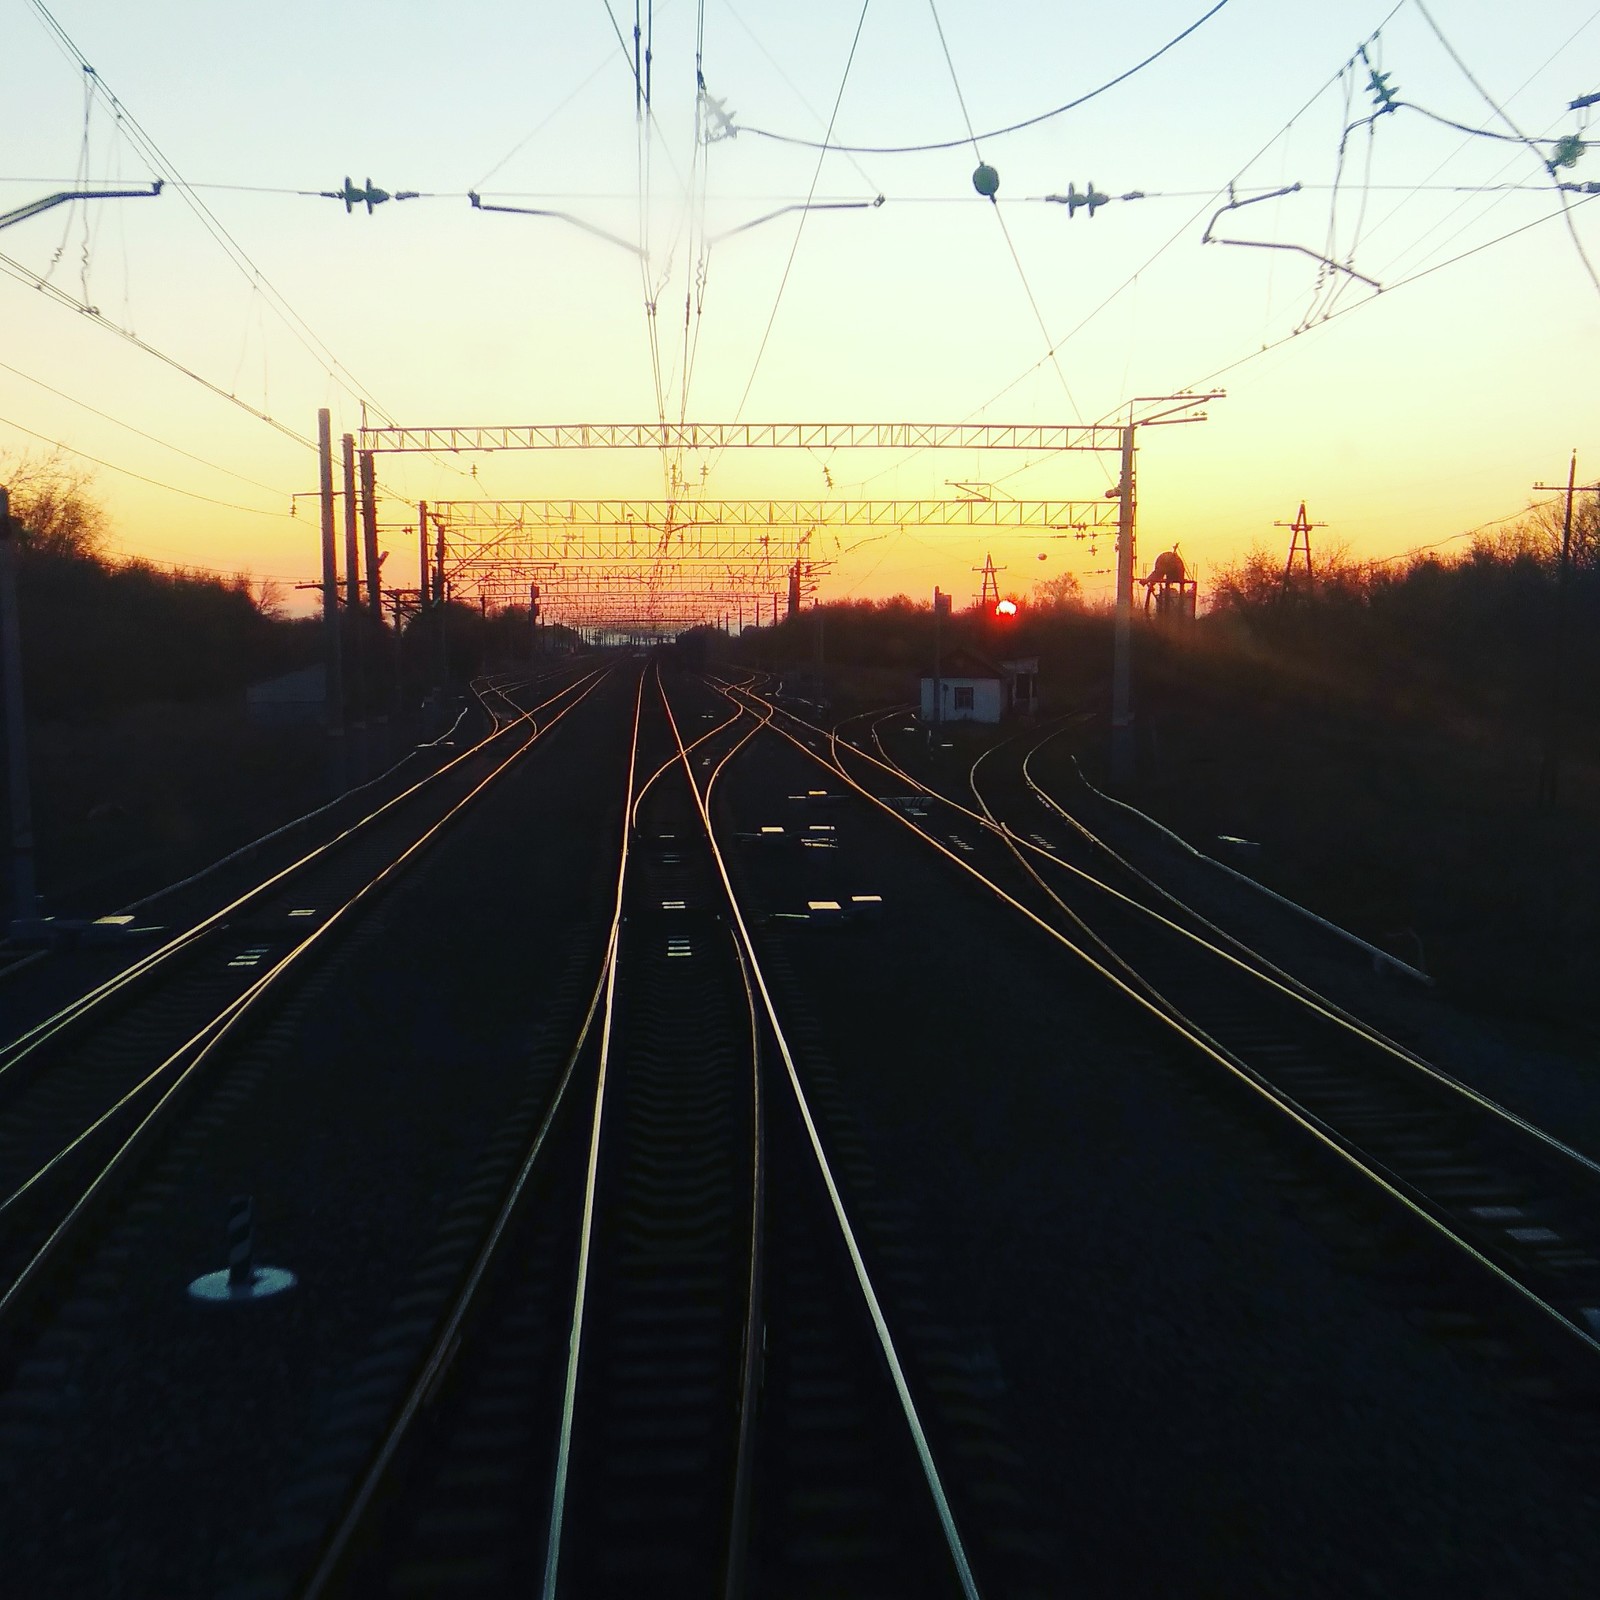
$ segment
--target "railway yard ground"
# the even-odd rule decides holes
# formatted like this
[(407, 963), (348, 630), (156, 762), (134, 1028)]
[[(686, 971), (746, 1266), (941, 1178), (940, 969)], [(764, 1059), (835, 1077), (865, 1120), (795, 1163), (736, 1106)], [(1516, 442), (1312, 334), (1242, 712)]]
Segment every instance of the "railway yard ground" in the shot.
[[(1083, 784), (1094, 725), (1064, 717), (939, 749), (884, 702), (817, 715), (777, 707), (762, 673), (688, 671), (665, 655), (597, 657), (475, 683), (459, 736), (274, 844), (156, 904), (175, 949), (57, 952), (0, 983), (0, 1545), (15, 1593), (59, 1596), (570, 1595), (1583, 1595), (1600, 1565), (1600, 1226), (1593, 1221), (1600, 1119), (1583, 1033), (1477, 1016), (1394, 971), (1190, 856)], [(229, 1261), (238, 1196), (253, 1198), (256, 1257), (298, 1279), (272, 1298), (204, 1305), (187, 1285)], [(1178, 829), (1222, 814), (1198, 787)]]

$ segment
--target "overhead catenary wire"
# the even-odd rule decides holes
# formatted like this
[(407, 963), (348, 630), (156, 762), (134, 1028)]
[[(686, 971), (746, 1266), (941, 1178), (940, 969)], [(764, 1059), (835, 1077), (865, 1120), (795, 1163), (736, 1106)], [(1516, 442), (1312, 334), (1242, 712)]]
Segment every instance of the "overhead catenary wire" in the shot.
[(156, 141), (147, 132), (136, 116), (120, 100), (42, 0), (27, 0), (51, 36), (111, 106), (122, 134), (183, 198), (200, 223), (246, 279), (258, 285), (296, 339), (336, 383), (356, 397), (366, 400), (378, 413), (386, 415), (370, 391), (340, 362), (335, 354), (271, 282), (257, 264), (193, 190)]
[[(1489, 94), (1442, 32), (1423, 0), (1411, 1), (1450, 58), (1495, 114), (1528, 149), (1544, 164), (1539, 156), (1536, 143), (1525, 135), (1502, 106)], [(1585, 249), (1571, 218), (1571, 210), (1564, 191), (1557, 186), (1557, 192), (1568, 234), (1596, 293), (1600, 295), (1600, 278)], [(1550, 177), (1554, 183), (1554, 172), (1550, 169)]]
[[(388, 423), (394, 421), (369, 389), (357, 379), (281, 293), (192, 188), (133, 113), (120, 100), (42, 0), (28, 0), (50, 37), (110, 106), (120, 135), (179, 193), (202, 226), (247, 281), (268, 300), (288, 331), (333, 381)], [(98, 322), (256, 417), (313, 449), (314, 442), (227, 392), (168, 355), (92, 311)], [(460, 473), (460, 469), (443, 457), (434, 457), (445, 469)], [(27, 269), (2, 257), (8, 267), (31, 277)]]
[[(1227, 192), (1227, 183), (1207, 191), (1199, 206), (1140, 264), (1071, 328), (1051, 348), (1055, 353), (1063, 349), (1095, 320), (1107, 306), (1111, 306), (1158, 261), (1205, 215), (1206, 206), (1212, 205)], [(1338, 71), (1319, 84), (1297, 111), (1234, 174), (1236, 179), (1251, 168), (1314, 105), (1338, 79), (1345, 67), (1341, 65)], [(983, 414), (1045, 365), (1048, 355), (1043, 355), (1035, 362), (1031, 362), (1011, 380), (966, 414), (962, 421), (969, 422)], [(881, 469), (851, 485), (858, 490), (893, 472), (897, 472), (926, 452), (926, 445), (905, 454)], [(1407, 0), (1395, 0), (1394, 5), (1368, 37), (1375, 38), (1404, 7)], [(1123, 408), (1119, 402), (1097, 420), (1105, 421)]]
[[(1052, 337), (1008, 227), (993, 194), (988, 194), (988, 198), (1029, 305), (1044, 341), (1052, 364), (1075, 419), (1081, 421), (1081, 411), (1054, 350)], [(980, 164), (979, 173), (983, 172), (983, 159), (977, 135), (973, 131), (972, 122), (956, 68), (938, 13), (936, 0), (929, 0), (929, 8), (974, 153)]]
[[(1385, 286), (1384, 299), (1397, 291), (1520, 235), (1558, 219), (1563, 213), (1556, 210), (1497, 236)], [(1241, 367), (1311, 331), (1374, 303), (1373, 297), (1344, 306), (1307, 329), (1298, 329), (1213, 370), (1189, 386), (1197, 388)], [(1579, 201), (1571, 209), (1575, 211), (1600, 198), (1600, 193)]]
[(831, 139), (831, 128), (822, 142), (752, 126), (741, 126), (738, 131), (787, 144), (850, 155), (890, 155), (932, 152), (956, 148), (980, 140), (996, 139), (1043, 123), (1077, 108), (1108, 92), (1154, 63), (1187, 38), (1225, 7), (1229, 0), (1217, 0), (1207, 11), (1161, 47), (1113, 78), (1086, 93), (1048, 111), (974, 136), (969, 122), (967, 135), (960, 137), (916, 144), (881, 146), (834, 144)]
[[(768, 319), (734, 417), (736, 423), (741, 419), (774, 326), (810, 209), (800, 212), (791, 246)], [(864, 0), (828, 123), (828, 139), (830, 139), (845, 92), (870, 5), (872, 0)], [(826, 138), (818, 149), (818, 157), (806, 201), (808, 209), (813, 200), (829, 147)]]

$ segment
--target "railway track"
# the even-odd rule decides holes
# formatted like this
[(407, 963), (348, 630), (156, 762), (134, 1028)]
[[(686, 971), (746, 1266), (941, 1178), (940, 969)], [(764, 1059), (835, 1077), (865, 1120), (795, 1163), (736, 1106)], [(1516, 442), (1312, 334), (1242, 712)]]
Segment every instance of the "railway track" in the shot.
[(1600, 1164), (1352, 1015), (1195, 911), (1124, 860), (1034, 781), (1026, 766), (1033, 747), (1017, 741), (982, 755), (965, 776), (967, 801), (922, 782), (886, 758), (878, 724), (905, 713), (882, 712), (858, 744), (780, 711), (776, 719), (798, 749), (890, 814), (1109, 982), (1181, 1045), (1207, 1059), (1296, 1129), (1306, 1144), (1373, 1191), (1459, 1269), (1434, 1295), (1442, 1312), (1477, 1292), (1501, 1305), (1541, 1351), (1600, 1356)]
[(11, 1363), (22, 1357), (87, 1247), (115, 1212), (117, 1196), (215, 1064), (270, 1024), (272, 1014), (369, 904), (597, 686), (601, 675), (590, 673), (524, 711), (503, 688), (485, 688), (492, 732), (269, 875), (23, 1030), (0, 1048), (0, 1349)]
[(473, 1261), (300, 1592), (303, 1596), (429, 1594), (637, 1595), (977, 1594), (976, 1581), (878, 1292), (831, 1167), (712, 821), (716, 778), (766, 720), (650, 670), (639, 684), (612, 924), (581, 1020)]

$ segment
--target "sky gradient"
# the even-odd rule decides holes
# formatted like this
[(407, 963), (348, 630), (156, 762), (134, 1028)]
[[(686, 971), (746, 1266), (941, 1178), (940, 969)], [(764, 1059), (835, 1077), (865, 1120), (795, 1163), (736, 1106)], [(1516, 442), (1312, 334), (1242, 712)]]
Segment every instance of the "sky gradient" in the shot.
[[(653, 22), (652, 123), (641, 139), (626, 39), (632, 5), (504, 8), (475, 1), (233, 7), (169, 0), (138, 8), (62, 0), (49, 11), (212, 215), (202, 218), (181, 193), (60, 208), (1, 232), (0, 344), (0, 451), (12, 456), (57, 440), (88, 456), (121, 553), (310, 583), (320, 572), (314, 502), (313, 453), (107, 327), (110, 322), (306, 438), (325, 404), (338, 432), (360, 426), (363, 400), (406, 425), (678, 420), (1076, 422), (1115, 417), (1132, 397), (1216, 383), (1209, 421), (1140, 435), (1139, 565), (1176, 540), (1201, 571), (1288, 536), (1272, 526), (1307, 500), (1320, 543), (1384, 558), (1513, 513), (1578, 450), (1587, 477), (1600, 468), (1592, 362), (1600, 321), (1600, 219), (1592, 196), (1570, 193), (1571, 232), (1537, 152), (1433, 120), (1543, 139), (1585, 131), (1568, 102), (1600, 88), (1600, 9), (1566, 0), (1523, 14), (1486, 0), (1307, 6), (1232, 0), (1162, 59), (1083, 107), (1003, 138), (985, 132), (1057, 106), (1121, 73), (1196, 21), (1210, 0), (1155, 0), (1121, 16), (1075, 4), (939, 5), (910, 0), (784, 6), (657, 0)], [(132, 183), (158, 176), (102, 95), (86, 103), (84, 75), (30, 0), (8, 0), (0, 211), (87, 177)], [(1019, 497), (1100, 496), (1115, 464), (965, 453), (729, 454), (683, 463), (709, 495), (929, 497), (974, 480)], [(823, 536), (824, 597), (970, 590), (990, 548), (1015, 588), (1070, 569), (1096, 597), (1110, 593), (1111, 545), (911, 530), (857, 545)], [(660, 495), (660, 456), (594, 453), (463, 458), (380, 458), (392, 581), (414, 582), (414, 541), (397, 530), (419, 498)], [(693, 190), (697, 21), (705, 82), (741, 131), (703, 149), (703, 202)], [(1240, 195), (1303, 186), (1223, 215), (1216, 232), (1327, 255), (1385, 286), (1382, 293), (1304, 253), (1201, 242), (1232, 181)], [(837, 103), (834, 141), (873, 146), (964, 141), (945, 151), (824, 156), (754, 130), (820, 140)], [(347, 176), (423, 197), (353, 214), (315, 194)], [(469, 189), (493, 202), (556, 209), (649, 251), (648, 259), (564, 220), (474, 211)], [(1372, 68), (1405, 103), (1339, 145), (1343, 128), (1373, 111)], [(1091, 181), (1114, 198), (1089, 217), (1041, 198)], [(685, 299), (700, 282), (691, 381), (684, 383)], [(731, 231), (813, 194), (816, 201), (885, 203), (786, 214)], [(972, 190), (978, 154), (1001, 174), (998, 206)], [(1587, 151), (1559, 180), (1600, 181), (1600, 151)], [(30, 285), (30, 273), (101, 313), (93, 318)]]

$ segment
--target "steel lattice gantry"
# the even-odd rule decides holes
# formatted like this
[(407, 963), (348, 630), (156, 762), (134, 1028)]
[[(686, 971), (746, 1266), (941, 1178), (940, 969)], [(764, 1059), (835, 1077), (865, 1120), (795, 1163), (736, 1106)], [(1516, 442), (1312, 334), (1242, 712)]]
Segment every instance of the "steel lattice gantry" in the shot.
[[(452, 501), (424, 508), (437, 542), (433, 581), (458, 598), (496, 604), (527, 603), (532, 583), (539, 585), (543, 614), (562, 621), (633, 620), (654, 628), (698, 609), (702, 620), (740, 614), (746, 602), (787, 591), (793, 604), (811, 593), (831, 559), (820, 551), (818, 534), (865, 528), (1028, 528), (1078, 534), (1117, 527), (1117, 507), (1108, 501), (951, 499), (935, 500), (711, 500), (686, 497), (638, 500)], [(625, 449), (669, 452), (741, 450), (1003, 450), (1041, 453), (1118, 450), (1123, 430), (1115, 425), (860, 422), (658, 423), (560, 423), (483, 427), (363, 427), (359, 444), (363, 454)]]
[(553, 620), (669, 628), (687, 626), (695, 619), (694, 595), (702, 597), (698, 616), (740, 616), (789, 586), (792, 570), (800, 592), (809, 593), (829, 561), (814, 548), (819, 530), (907, 527), (1033, 528), (1054, 537), (1116, 528), (1117, 505), (1105, 500), (968, 500), (548, 500), (440, 502), (429, 509), (442, 540), (444, 577), (456, 596), (498, 606), (526, 603), (531, 583), (540, 585), (542, 609)]
[(359, 447), (364, 451), (450, 453), (522, 450), (616, 448), (680, 450), (773, 449), (983, 449), (1112, 452), (1119, 448), (1120, 428), (1115, 425), (1045, 425), (902, 423), (660, 423), (542, 424), (480, 427), (362, 428)]

